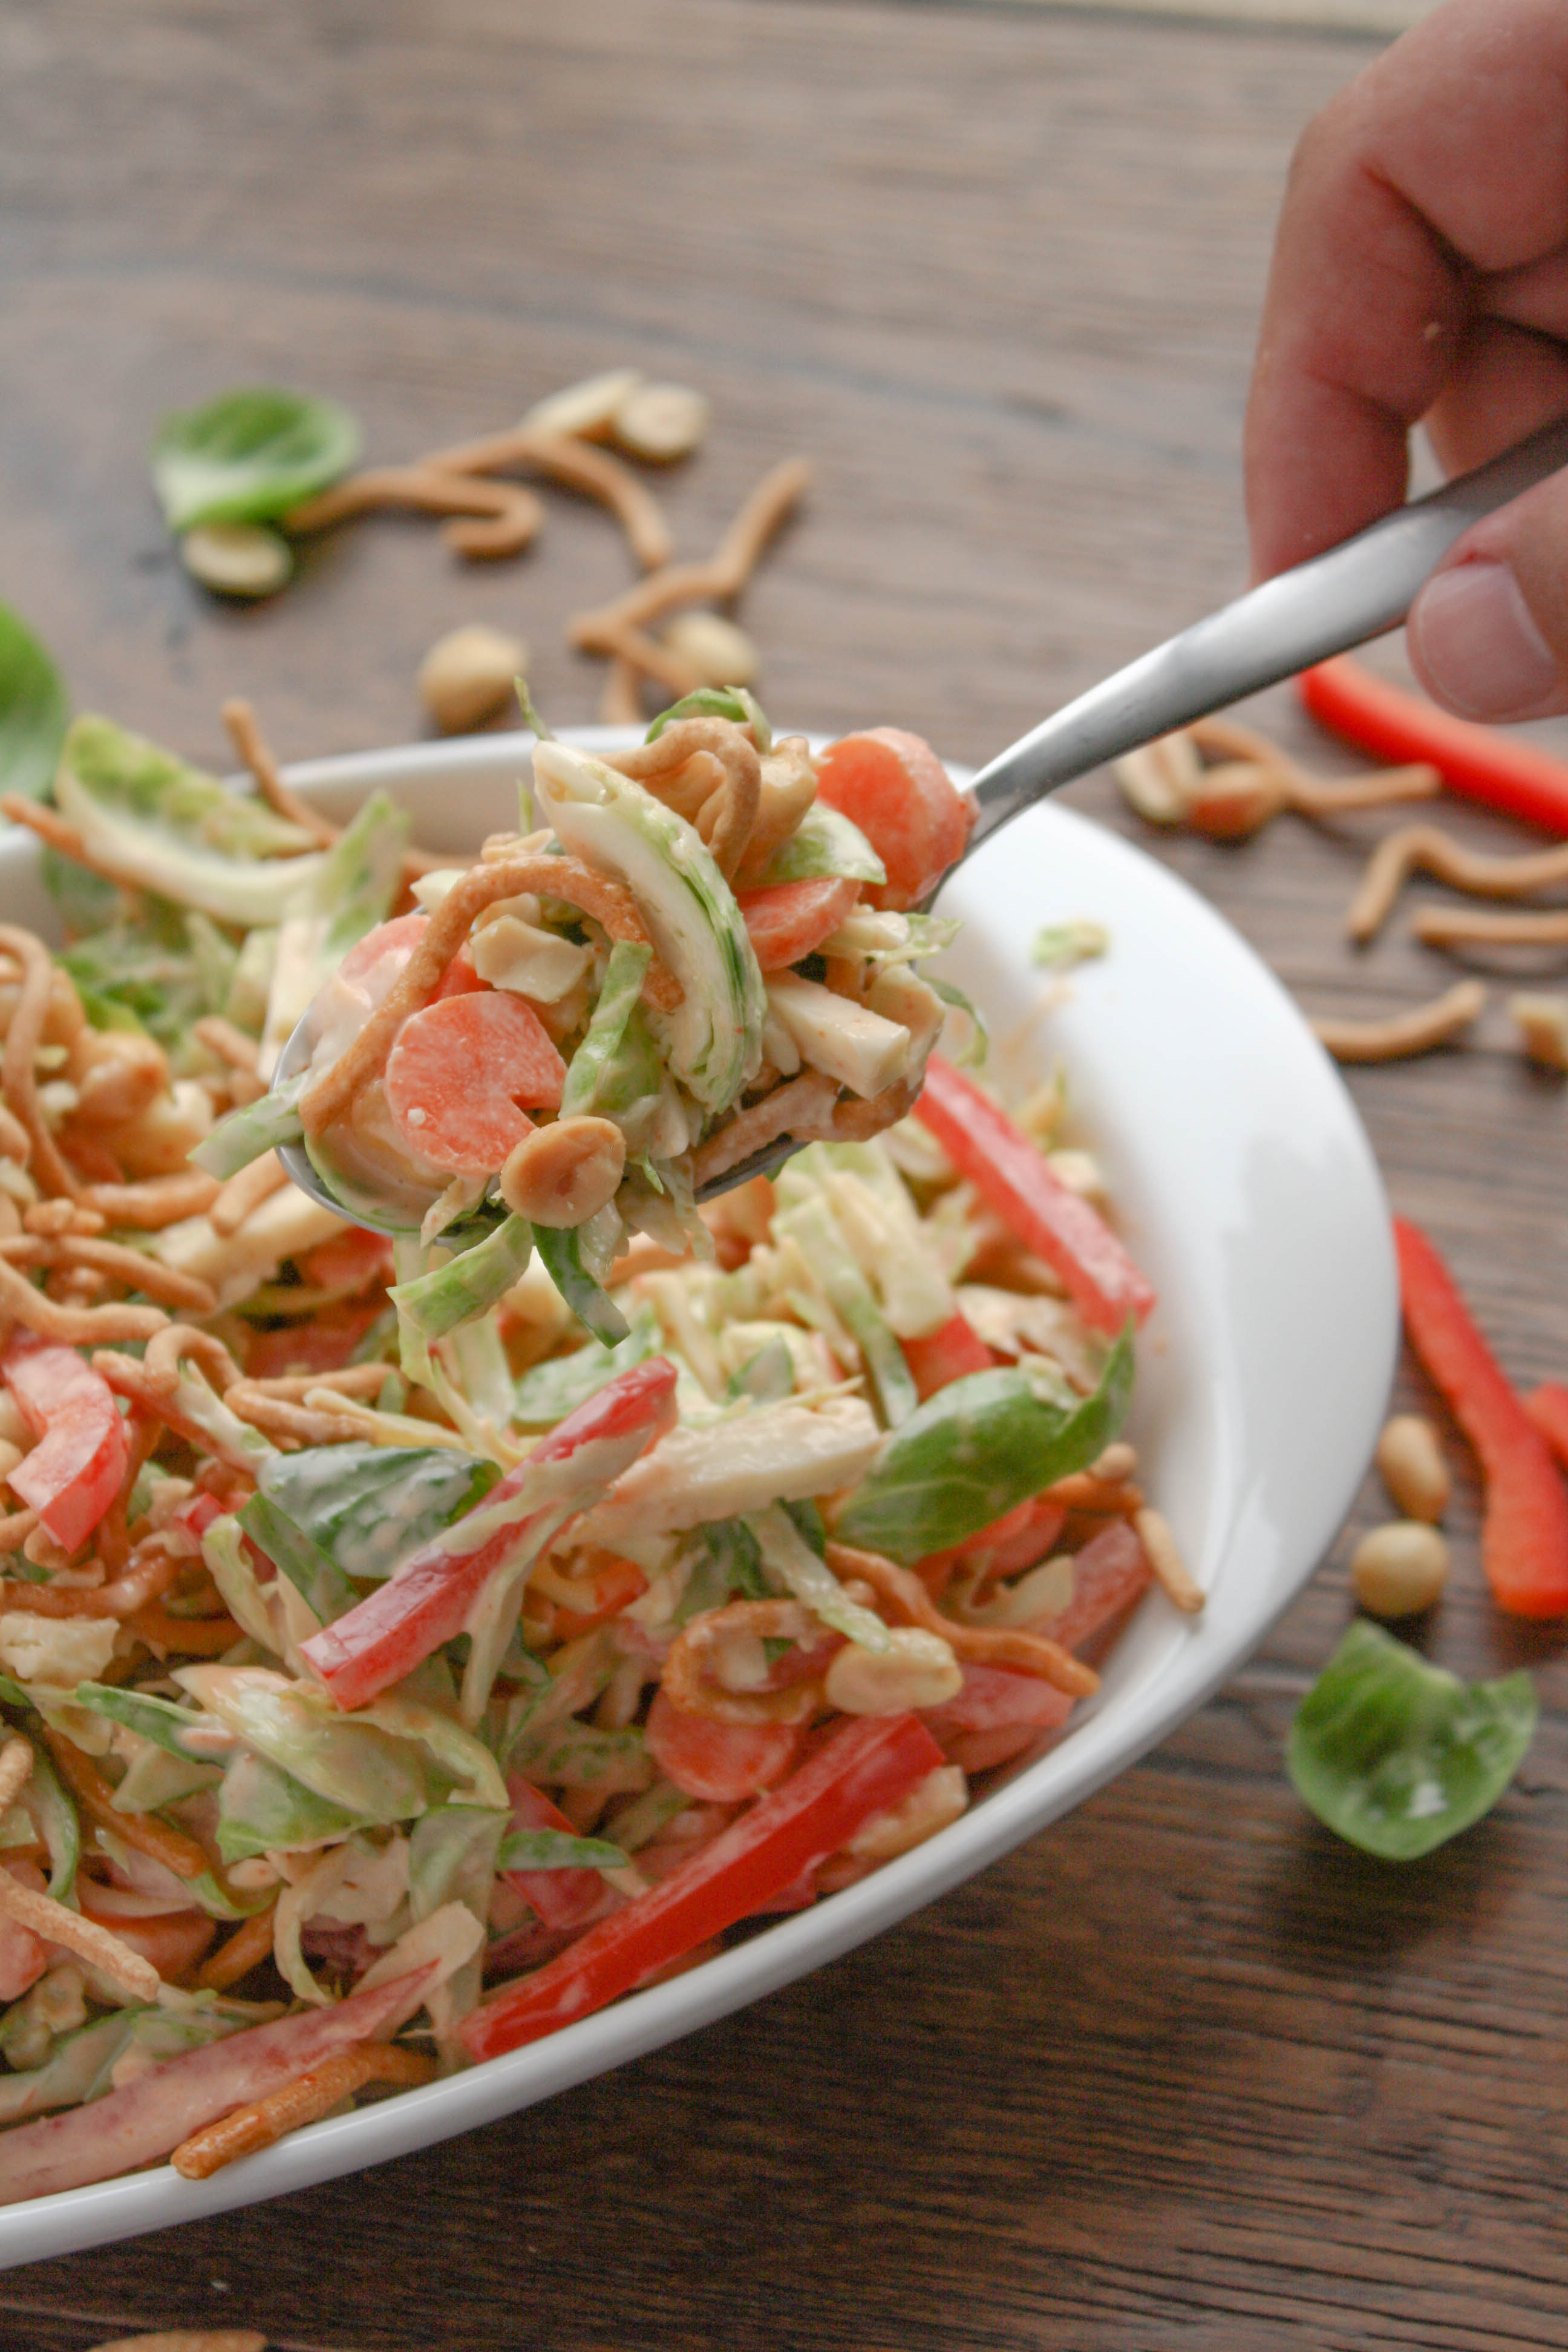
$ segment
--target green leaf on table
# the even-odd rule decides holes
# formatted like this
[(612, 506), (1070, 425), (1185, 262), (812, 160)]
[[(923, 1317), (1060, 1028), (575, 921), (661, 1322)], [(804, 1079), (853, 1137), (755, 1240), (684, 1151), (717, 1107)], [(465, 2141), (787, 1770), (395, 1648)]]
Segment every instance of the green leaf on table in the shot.
[(1287, 1744), (1287, 1767), (1298, 1794), (1318, 1818), (1347, 1842), (1384, 1860), (1416, 1859), (1478, 1821), (1496, 1804), (1519, 1767), (1534, 1734), (1539, 1706), (1530, 1675), (1521, 1672), (1473, 1686), (1425, 1660), (1380, 1627), (1360, 1618), (1352, 1624), (1298, 1711)]
[(154, 484), (170, 530), (179, 534), (205, 522), (268, 520), (326, 488), (355, 464), (363, 442), (359, 425), (351, 414), (336, 403), (273, 387), (250, 387), (222, 394), (195, 410), (164, 416), (153, 444), (151, 457)]
[(41, 799), (52, 786), (69, 714), (63, 685), (52, 659), (11, 608), (0, 604), (0, 790)]

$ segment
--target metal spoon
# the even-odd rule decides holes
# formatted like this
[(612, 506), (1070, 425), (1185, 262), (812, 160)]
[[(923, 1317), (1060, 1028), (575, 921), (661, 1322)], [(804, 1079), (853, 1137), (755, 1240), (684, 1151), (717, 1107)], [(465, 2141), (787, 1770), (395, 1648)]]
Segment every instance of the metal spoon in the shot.
[[(979, 811), (965, 856), (1028, 806), (1108, 761), (1401, 625), (1424, 582), (1470, 525), (1568, 464), (1567, 417), (1540, 430), (1487, 465), (1384, 518), (1340, 545), (1260, 585), (1131, 663), (1037, 727), (983, 769), (972, 788)], [(700, 1188), (698, 1199), (708, 1200), (783, 1163), (798, 1146), (786, 1136)], [(279, 1154), (295, 1182), (325, 1205), (342, 1210), (323, 1189), (301, 1146), (283, 1146)], [(279, 1057), (274, 1084), (302, 1067), (308, 1054), (300, 1024)]]

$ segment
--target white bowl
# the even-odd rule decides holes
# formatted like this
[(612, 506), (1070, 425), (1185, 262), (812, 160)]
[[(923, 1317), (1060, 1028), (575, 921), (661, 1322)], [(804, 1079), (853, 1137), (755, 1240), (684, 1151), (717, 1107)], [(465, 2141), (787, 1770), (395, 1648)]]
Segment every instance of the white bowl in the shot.
[[(1341, 1522), (1366, 1465), (1387, 1395), (1397, 1340), (1397, 1302), (1386, 1203), (1366, 1137), (1339, 1076), (1272, 974), (1210, 907), (1134, 846), (1049, 803), (1015, 822), (955, 879), (942, 902), (968, 924), (948, 966), (988, 1013), (1005, 1068), (1044, 1074), (1062, 1060), (1085, 1130), (1107, 1170), (1125, 1235), (1160, 1292), (1142, 1340), (1134, 1427), (1147, 1486), (1170, 1517), (1209, 1601), (1200, 1619), (1182, 1619), (1158, 1594), (1147, 1599), (1110, 1658), (1102, 1688), (1056, 1747), (1016, 1773), (938, 1836), (846, 1892), (784, 1918), (697, 1969), (472, 2071), (308, 2128), (196, 2185), (163, 2168), (0, 2210), (0, 2265), (36, 2260), (258, 2200), (388, 2159), (514, 2111), (706, 2024), (861, 1943), (1035, 1834), (1155, 1746), (1235, 1671), (1309, 1578)], [(383, 784), (413, 810), (421, 842), (459, 851), (516, 819), (515, 780), (525, 765), (528, 737), (490, 737), (310, 762), (289, 776), (335, 815)], [(1079, 917), (1108, 926), (1111, 951), (1055, 985), (1029, 961), (1038, 927)], [(0, 845), (0, 898), (6, 920), (49, 924), (30, 838)], [(586, 730), (573, 739), (600, 749), (629, 739)]]

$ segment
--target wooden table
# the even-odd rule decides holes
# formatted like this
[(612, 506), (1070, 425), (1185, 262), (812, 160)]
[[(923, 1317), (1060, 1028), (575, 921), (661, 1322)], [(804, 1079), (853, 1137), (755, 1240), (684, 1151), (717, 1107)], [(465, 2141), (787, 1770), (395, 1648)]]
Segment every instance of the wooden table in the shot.
[[(301, 383), (345, 398), (384, 458), (507, 422), (542, 393), (626, 359), (713, 395), (712, 444), (665, 488), (682, 549), (702, 551), (763, 466), (798, 448), (819, 460), (817, 489), (746, 601), (774, 712), (823, 729), (896, 719), (972, 760), (1241, 583), (1238, 424), (1273, 211), (1297, 129), (1370, 52), (1358, 42), (1101, 16), (737, 0), (331, 0), (326, 4), (0, 5), (6, 299), (1, 585), (60, 656), (78, 699), (217, 761), (219, 698), (249, 693), (287, 756), (393, 741), (417, 731), (412, 670), (438, 630), (473, 617), (524, 630), (543, 708), (563, 721), (593, 717), (600, 675), (563, 647), (561, 616), (628, 576), (624, 549), (600, 513), (552, 496), (546, 538), (521, 564), (462, 568), (422, 522), (368, 523), (312, 552), (290, 593), (257, 611), (219, 610), (182, 578), (149, 501), (142, 454), (158, 412), (246, 380)], [(1466, 1672), (1535, 1665), (1548, 1715), (1519, 1784), (1489, 1822), (1419, 1867), (1365, 1863), (1305, 1818), (1280, 1770), (1286, 1722), (1347, 1615), (1343, 1543), (1264, 1650), (1203, 1715), (1071, 1819), (878, 1944), (695, 2039), (525, 2115), (358, 2181), (0, 2279), (0, 2342), (61, 2352), (139, 2326), (252, 2323), (280, 2345), (370, 2352), (1026, 2347), (1032, 2352), (1324, 2352), (1335, 2347), (1521, 2347), (1568, 2341), (1561, 1871), (1568, 1784), (1562, 1640), (1500, 1622), (1480, 1593), (1469, 1486), (1455, 1515), (1458, 1572), (1431, 1647)], [(1352, 1078), (1396, 1203), (1432, 1226), (1517, 1376), (1564, 1373), (1563, 1090), (1519, 1061), (1499, 1009), (1472, 1049)], [(1395, 940), (1352, 962), (1337, 926), (1373, 818), (1331, 836), (1287, 819), (1247, 848), (1145, 838), (1223, 907), (1311, 1008), (1372, 1012), (1432, 993), (1447, 968)], [(1074, 796), (1108, 823), (1140, 833), (1102, 779)]]

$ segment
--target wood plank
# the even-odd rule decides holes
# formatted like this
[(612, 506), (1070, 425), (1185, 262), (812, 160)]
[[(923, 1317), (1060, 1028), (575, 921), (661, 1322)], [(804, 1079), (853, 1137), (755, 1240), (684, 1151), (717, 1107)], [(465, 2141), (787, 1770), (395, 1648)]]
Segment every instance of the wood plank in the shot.
[[(825, 729), (897, 719), (971, 761), (1242, 583), (1237, 434), (1273, 210), (1296, 130), (1367, 54), (1365, 44), (1089, 16), (768, 0), (278, 0), (243, 23), (217, 0), (148, 0), (137, 12), (0, 0), (0, 237), (7, 268), (7, 400), (0, 422), (1, 585), (60, 654), (79, 698), (216, 761), (220, 697), (247, 692), (291, 756), (395, 740), (418, 730), (411, 676), (430, 638), (468, 617), (523, 630), (543, 706), (562, 723), (593, 716), (599, 672), (563, 646), (562, 616), (629, 576), (605, 518), (553, 495), (539, 549), (518, 565), (459, 567), (424, 523), (374, 522), (321, 547), (275, 605), (233, 614), (204, 602), (172, 562), (143, 480), (152, 420), (227, 383), (278, 377), (347, 399), (387, 458), (503, 422), (553, 386), (626, 358), (709, 391), (720, 418), (710, 448), (663, 487), (683, 550), (705, 549), (763, 467), (798, 447), (820, 462), (813, 499), (745, 599), (776, 715)], [(1501, 1623), (1479, 1589), (1472, 1486), (1453, 1516), (1458, 1570), (1431, 1646), (1466, 1672), (1536, 1666), (1548, 1717), (1520, 1783), (1488, 1823), (1418, 1868), (1384, 1871), (1332, 1843), (1301, 1815), (1279, 1765), (1289, 1715), (1346, 1618), (1346, 1541), (1256, 1659), (1157, 1755), (1030, 1846), (868, 1949), (673, 2051), (374, 2177), (0, 2279), (0, 2342), (75, 2352), (132, 2326), (253, 2324), (336, 2352), (586, 2352), (592, 2347), (1114, 2352), (1510, 2352), (1563, 2340), (1561, 1864), (1568, 1788), (1561, 1637)], [(1432, 1225), (1517, 1375), (1563, 1371), (1563, 1089), (1524, 1070), (1495, 1011), (1474, 1049), (1351, 1076), (1398, 1205)], [(1450, 968), (1402, 936), (1351, 957), (1337, 925), (1376, 817), (1324, 832), (1289, 819), (1237, 850), (1147, 833), (1100, 778), (1073, 794), (1211, 896), (1313, 1009), (1370, 1012), (1431, 993)], [(1310, 734), (1279, 695), (1268, 718), (1303, 746)]]

